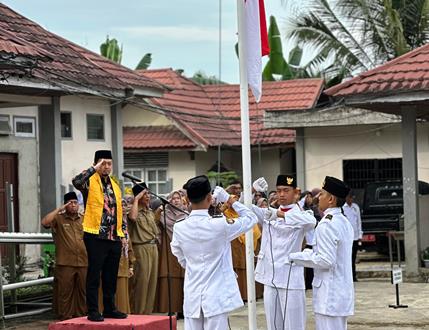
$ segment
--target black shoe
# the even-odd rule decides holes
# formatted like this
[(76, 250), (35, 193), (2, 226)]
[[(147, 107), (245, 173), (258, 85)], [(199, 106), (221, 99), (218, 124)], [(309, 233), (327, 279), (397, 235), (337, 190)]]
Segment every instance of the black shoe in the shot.
[(125, 313), (121, 312), (117, 310), (114, 310), (110, 312), (104, 312), (103, 315), (106, 318), (120, 319), (124, 319), (127, 318), (128, 315)]
[(176, 317), (177, 320), (184, 319), (184, 315), (183, 312), (177, 312)]
[(104, 317), (99, 313), (97, 312), (93, 312), (88, 314), (87, 319), (90, 321), (96, 322), (100, 322), (104, 321)]

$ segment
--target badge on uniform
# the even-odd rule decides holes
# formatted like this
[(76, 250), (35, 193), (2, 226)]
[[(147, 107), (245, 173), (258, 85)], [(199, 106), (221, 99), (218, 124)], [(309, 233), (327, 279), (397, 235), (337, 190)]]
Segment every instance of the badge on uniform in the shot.
[(324, 217), (327, 218), (325, 219), (332, 220), (333, 216), (334, 215), (328, 214)]

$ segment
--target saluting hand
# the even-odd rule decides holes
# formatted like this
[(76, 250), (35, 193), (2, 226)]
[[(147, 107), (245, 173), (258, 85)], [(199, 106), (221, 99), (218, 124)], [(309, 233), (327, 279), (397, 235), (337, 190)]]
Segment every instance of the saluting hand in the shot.
[(137, 201), (141, 199), (141, 198), (147, 194), (147, 190), (145, 189), (139, 193), (135, 198), (135, 202), (137, 199)]
[(68, 202), (59, 208), (58, 210), (59, 214), (60, 212), (64, 212), (65, 211), (67, 206), (71, 204), (71, 201)]
[(104, 164), (105, 160), (106, 159), (100, 159), (96, 165), (94, 167), (95, 170), (99, 170), (102, 165)]

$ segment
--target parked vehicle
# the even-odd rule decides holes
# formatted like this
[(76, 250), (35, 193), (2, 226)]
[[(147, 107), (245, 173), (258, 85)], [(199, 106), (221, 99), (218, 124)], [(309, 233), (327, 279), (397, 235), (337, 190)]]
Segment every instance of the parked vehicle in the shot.
[[(362, 241), (365, 249), (374, 249), (381, 253), (388, 254), (388, 238), (386, 234), (389, 231), (403, 231), (404, 227), (403, 202), (403, 186), (401, 180), (391, 181), (373, 182), (366, 184), (362, 209), (362, 227), (364, 234)], [(419, 181), (419, 194), (429, 194), (429, 183)]]

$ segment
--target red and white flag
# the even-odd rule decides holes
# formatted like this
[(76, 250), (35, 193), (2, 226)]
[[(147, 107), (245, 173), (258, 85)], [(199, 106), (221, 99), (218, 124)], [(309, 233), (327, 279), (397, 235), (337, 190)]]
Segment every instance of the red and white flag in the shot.
[(269, 46), (266, 21), (264, 4), (264, 0), (245, 0), (245, 7), (246, 47), (246, 65), (247, 69), (248, 83), (257, 102), (259, 102), (262, 95), (262, 57), (269, 54), (270, 50)]

